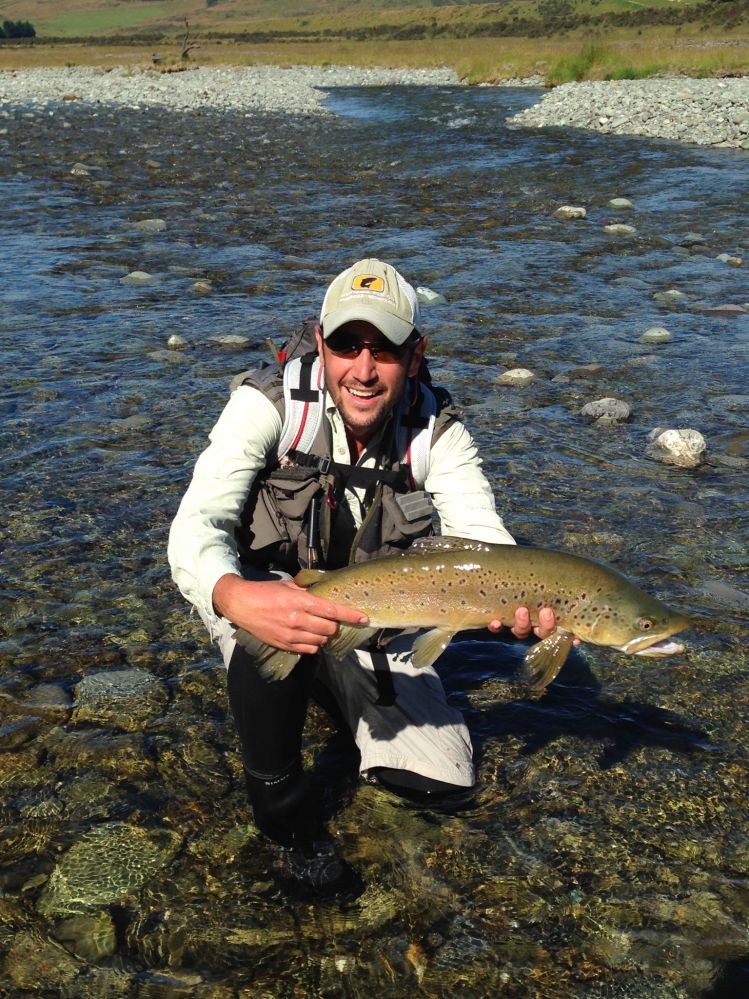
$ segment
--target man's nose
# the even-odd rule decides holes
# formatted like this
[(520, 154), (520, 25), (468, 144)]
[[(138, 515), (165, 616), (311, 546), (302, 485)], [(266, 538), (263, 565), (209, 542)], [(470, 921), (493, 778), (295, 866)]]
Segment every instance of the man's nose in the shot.
[(352, 368), (352, 373), (360, 382), (368, 382), (376, 378), (377, 373), (376, 362), (369, 348), (364, 347), (353, 361)]

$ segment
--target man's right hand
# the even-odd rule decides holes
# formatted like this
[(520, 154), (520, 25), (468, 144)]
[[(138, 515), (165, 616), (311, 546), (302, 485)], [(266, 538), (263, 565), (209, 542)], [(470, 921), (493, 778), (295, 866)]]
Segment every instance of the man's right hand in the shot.
[(297, 654), (315, 654), (337, 631), (340, 623), (361, 626), (368, 625), (368, 617), (358, 610), (317, 597), (289, 580), (250, 581), (235, 574), (226, 574), (219, 579), (213, 590), (213, 602), (216, 612), (238, 627), (243, 629), (265, 644)]

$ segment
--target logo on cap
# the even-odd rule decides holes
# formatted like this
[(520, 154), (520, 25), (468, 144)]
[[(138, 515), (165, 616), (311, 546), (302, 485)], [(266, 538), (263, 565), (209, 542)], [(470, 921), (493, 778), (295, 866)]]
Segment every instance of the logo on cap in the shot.
[(374, 275), (363, 274), (355, 276), (352, 286), (352, 290), (363, 291), (373, 293), (383, 293), (385, 289), (385, 282), (381, 277)]

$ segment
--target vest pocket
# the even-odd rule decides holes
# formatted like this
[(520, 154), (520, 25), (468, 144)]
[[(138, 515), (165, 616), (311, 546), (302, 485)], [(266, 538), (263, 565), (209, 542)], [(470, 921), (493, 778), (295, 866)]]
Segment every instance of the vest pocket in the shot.
[(392, 544), (415, 538), (428, 532), (432, 528), (434, 508), (429, 494), (423, 490), (397, 494), (388, 489), (384, 489), (382, 497), (382, 540), (384, 544)]

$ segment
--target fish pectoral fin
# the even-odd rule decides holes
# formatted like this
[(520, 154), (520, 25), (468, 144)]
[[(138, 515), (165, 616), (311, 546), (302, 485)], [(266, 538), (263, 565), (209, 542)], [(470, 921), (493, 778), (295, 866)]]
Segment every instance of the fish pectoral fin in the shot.
[(524, 671), (525, 677), (529, 684), (531, 696), (538, 697), (557, 676), (567, 659), (574, 643), (574, 634), (558, 627), (553, 633), (533, 646), (526, 655), (524, 661)]
[(291, 672), (301, 657), (297, 654), (278, 649), (261, 642), (244, 629), (238, 627), (232, 636), (239, 645), (246, 650), (255, 661), (258, 671), (263, 678), (270, 681), (285, 679)]
[(302, 569), (295, 575), (293, 580), (295, 584), (301, 587), (306, 588), (323, 579), (327, 574), (325, 570), (309, 569)]
[(340, 624), (338, 633), (323, 646), (322, 650), (338, 660), (342, 659), (356, 648), (364, 644), (381, 629), (377, 628), (359, 627)]
[(413, 645), (412, 665), (418, 669), (426, 668), (432, 665), (446, 649), (456, 632), (437, 628), (429, 631), (417, 638)]

